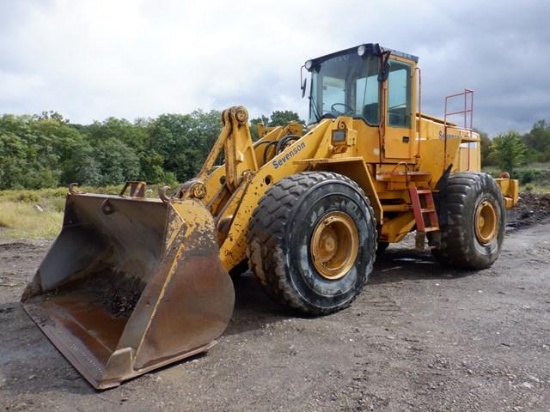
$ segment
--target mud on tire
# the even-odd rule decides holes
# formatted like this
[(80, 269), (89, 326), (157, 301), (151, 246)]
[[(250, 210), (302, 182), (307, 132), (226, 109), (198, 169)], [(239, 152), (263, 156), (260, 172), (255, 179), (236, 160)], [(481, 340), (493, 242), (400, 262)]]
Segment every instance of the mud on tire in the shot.
[(370, 203), (358, 186), (345, 176), (328, 172), (304, 172), (283, 179), (267, 191), (253, 214), (248, 230), (248, 257), (252, 271), (265, 292), (282, 305), (306, 314), (319, 315), (331, 313), (349, 306), (363, 287), (371, 273), (376, 251), (376, 227)]
[(504, 203), (501, 192), (495, 181), (490, 175), (482, 173), (457, 173), (450, 176), (444, 196), (446, 200), (442, 212), (447, 214), (442, 220), (448, 222), (441, 226), (441, 248), (433, 250), (433, 254), (441, 263), (465, 269), (476, 270), (490, 267), (496, 260), (500, 253), (505, 231), (505, 212)]

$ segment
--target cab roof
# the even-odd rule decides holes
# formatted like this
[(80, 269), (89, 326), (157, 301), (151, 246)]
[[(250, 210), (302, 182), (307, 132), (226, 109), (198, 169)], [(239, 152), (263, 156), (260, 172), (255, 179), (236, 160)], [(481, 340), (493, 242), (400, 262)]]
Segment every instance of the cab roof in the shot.
[(365, 43), (357, 46), (335, 52), (316, 58), (310, 60), (316, 65), (321, 63), (331, 58), (339, 56), (348, 55), (353, 53), (357, 51), (359, 47), (364, 46), (367, 54), (377, 56), (381, 55), (387, 52), (389, 52), (393, 55), (413, 61), (417, 63), (419, 59), (418, 57), (413, 55), (395, 50), (388, 48), (381, 47), (378, 43)]

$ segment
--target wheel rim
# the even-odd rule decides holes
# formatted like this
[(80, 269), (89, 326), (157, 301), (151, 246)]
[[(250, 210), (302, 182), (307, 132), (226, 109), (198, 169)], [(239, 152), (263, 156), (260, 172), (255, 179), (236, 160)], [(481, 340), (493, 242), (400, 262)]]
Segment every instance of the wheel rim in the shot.
[(496, 207), (489, 201), (485, 200), (479, 204), (476, 210), (475, 221), (475, 233), (478, 240), (481, 244), (487, 244), (494, 240), (498, 232), (497, 217)]
[(341, 212), (331, 212), (323, 217), (314, 230), (310, 247), (311, 257), (315, 268), (320, 275), (325, 278), (331, 280), (341, 279), (354, 265), (359, 249), (359, 238), (357, 228), (352, 218), (346, 214)]

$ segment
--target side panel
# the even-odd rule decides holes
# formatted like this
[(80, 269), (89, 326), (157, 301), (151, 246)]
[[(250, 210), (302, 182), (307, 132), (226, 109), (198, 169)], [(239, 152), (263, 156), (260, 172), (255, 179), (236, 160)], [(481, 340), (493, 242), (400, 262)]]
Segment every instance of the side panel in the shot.
[(460, 144), (460, 149), (458, 154), (459, 158), (457, 164), (461, 171), (481, 172), (481, 167), (479, 142), (464, 142)]
[(449, 165), (453, 164), (453, 171), (458, 167), (454, 163), (458, 157), (459, 146), (461, 142), (460, 139), (447, 139), (446, 142), (442, 139), (440, 140), (425, 140), (421, 142), (422, 155), (419, 162), (419, 169), (430, 173), (433, 186), (435, 187), (435, 185)]

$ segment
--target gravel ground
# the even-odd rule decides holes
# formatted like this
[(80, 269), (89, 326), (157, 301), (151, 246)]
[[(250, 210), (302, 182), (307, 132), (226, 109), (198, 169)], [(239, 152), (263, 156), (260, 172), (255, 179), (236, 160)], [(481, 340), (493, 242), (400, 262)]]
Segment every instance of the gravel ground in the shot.
[(48, 249), (49, 243), (0, 239), (0, 411), (15, 411), (356, 411), (550, 411), (550, 197), (522, 194), (522, 205), (509, 217), (509, 227), (500, 259), (490, 269), (469, 273), (442, 267), (435, 262), (429, 253), (409, 251), (398, 245), (392, 246), (377, 262), (370, 283), (349, 309), (322, 318), (296, 318), (269, 301), (258, 288), (249, 274), (235, 280), (237, 301), (234, 315), (228, 329), (218, 344), (206, 354), (151, 373), (104, 392), (94, 391), (55, 349), (23, 311), (18, 301), (23, 289)]

